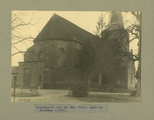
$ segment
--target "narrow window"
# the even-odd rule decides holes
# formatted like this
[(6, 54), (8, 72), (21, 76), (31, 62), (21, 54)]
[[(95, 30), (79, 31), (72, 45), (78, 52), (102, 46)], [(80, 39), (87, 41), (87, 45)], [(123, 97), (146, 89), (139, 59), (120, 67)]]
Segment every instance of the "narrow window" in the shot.
[(61, 67), (65, 66), (65, 52), (63, 48), (60, 48), (58, 52), (58, 66)]

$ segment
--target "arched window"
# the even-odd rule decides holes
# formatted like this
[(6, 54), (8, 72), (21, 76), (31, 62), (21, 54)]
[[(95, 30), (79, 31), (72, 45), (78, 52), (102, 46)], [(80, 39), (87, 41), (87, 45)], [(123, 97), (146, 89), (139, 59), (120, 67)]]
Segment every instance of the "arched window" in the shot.
[(58, 66), (60, 67), (65, 66), (65, 50), (62, 48), (60, 48), (58, 52)]

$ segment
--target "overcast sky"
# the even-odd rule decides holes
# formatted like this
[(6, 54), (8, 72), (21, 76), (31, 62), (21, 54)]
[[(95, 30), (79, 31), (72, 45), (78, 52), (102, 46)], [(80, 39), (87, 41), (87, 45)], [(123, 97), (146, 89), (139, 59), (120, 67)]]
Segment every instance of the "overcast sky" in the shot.
[[(33, 22), (39, 21), (35, 26), (31, 26), (24, 28), (25, 29), (21, 31), (21, 34), (27, 34), (27, 33), (31, 35), (35, 38), (42, 29), (52, 16), (55, 13), (64, 18), (75, 24), (80, 27), (93, 34), (94, 34), (94, 31), (96, 31), (96, 27), (99, 16), (103, 13), (105, 14), (109, 12), (93, 11), (73, 11), (24, 11), (23, 13), (27, 14), (25, 15), (27, 16), (22, 16), (22, 19), (26, 20), (24, 21), (29, 21), (31, 17), (32, 14), (33, 16)], [(12, 57), (12, 66), (18, 66), (18, 62), (23, 62), (23, 54), (19, 54)], [(20, 44), (19, 43), (17, 47), (21, 50), (26, 51), (26, 49), (33, 45), (32, 41), (25, 44), (27, 45)], [(123, 14), (124, 18), (124, 22), (125, 20), (126, 19), (131, 20), (135, 19), (129, 14)], [(130, 48), (132, 48), (135, 50), (133, 51), (137, 50), (136, 44), (137, 46), (137, 41), (135, 41), (131, 43)], [(14, 13), (16, 13), (16, 11), (12, 11), (12, 15)], [(17, 52), (12, 49), (12, 53), (15, 52)], [(106, 21), (108, 21), (108, 17), (106, 17)]]

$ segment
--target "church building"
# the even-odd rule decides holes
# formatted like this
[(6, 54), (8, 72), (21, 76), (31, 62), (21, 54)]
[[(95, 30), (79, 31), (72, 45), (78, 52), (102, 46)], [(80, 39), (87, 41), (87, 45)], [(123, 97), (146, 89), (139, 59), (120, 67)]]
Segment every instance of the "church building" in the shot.
[(24, 55), (24, 62), (19, 62), (18, 77), (17, 84), (18, 86), (33, 87), (46, 85), (50, 88), (57, 89), (55, 88), (62, 89), (67, 88), (75, 84), (81, 83), (82, 84), (89, 84), (91, 87), (93, 83), (98, 84), (113, 85), (114, 87), (121, 88), (131, 89), (135, 88), (135, 68), (133, 63), (129, 60), (125, 60), (122, 64), (118, 66), (115, 74), (109, 73), (103, 73), (103, 71), (100, 73), (96, 73), (93, 69), (90, 74), (86, 69), (84, 65), (81, 67), (82, 53), (83, 49), (87, 42), (91, 42), (92, 43), (100, 38), (84, 30), (76, 25), (65, 19), (56, 14), (55, 13), (34, 40), (34, 45), (28, 49)]

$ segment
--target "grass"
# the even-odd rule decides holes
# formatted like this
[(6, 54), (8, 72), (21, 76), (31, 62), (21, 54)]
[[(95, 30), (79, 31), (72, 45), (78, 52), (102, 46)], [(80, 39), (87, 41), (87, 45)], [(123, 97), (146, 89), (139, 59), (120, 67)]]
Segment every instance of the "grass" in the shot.
[(82, 101), (91, 102), (112, 102), (125, 103), (136, 102), (140, 102), (140, 97), (131, 96), (125, 95), (88, 95), (87, 97), (77, 98), (75, 98)]

